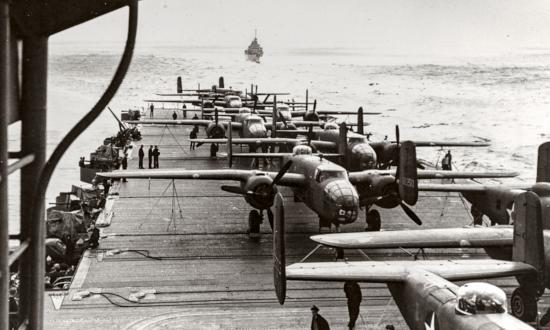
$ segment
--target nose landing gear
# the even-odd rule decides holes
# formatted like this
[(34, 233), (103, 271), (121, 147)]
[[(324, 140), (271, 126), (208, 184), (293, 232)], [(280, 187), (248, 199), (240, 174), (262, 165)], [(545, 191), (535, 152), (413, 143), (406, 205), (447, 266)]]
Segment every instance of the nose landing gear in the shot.
[[(260, 238), (260, 226), (263, 222), (263, 211), (251, 210), (248, 217), (248, 223), (249, 227), (248, 232), (250, 238)], [(270, 226), (273, 231), (273, 218), (274, 220), (273, 212), (269, 209), (267, 209), (267, 213)]]
[(381, 222), (380, 213), (376, 210), (371, 210), (369, 211), (367, 207), (366, 214), (366, 220), (367, 226), (364, 231), (380, 231), (381, 227)]

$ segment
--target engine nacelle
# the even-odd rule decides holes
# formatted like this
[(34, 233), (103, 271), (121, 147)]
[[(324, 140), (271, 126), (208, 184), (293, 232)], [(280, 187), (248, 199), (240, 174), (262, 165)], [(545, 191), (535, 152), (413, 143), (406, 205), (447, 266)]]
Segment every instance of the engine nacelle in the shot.
[(482, 213), (489, 217), (494, 222), (500, 224), (510, 224), (510, 212), (517, 192), (506, 188), (493, 187), (489, 187), (483, 192), (463, 192), (462, 195)]
[(364, 142), (360, 142), (358, 143), (354, 143), (350, 146), (351, 152), (349, 162), (350, 170), (354, 171), (358, 171), (372, 169), (376, 168), (377, 162), (377, 156), (373, 148), (368, 143)]
[(303, 119), (305, 121), (319, 121), (320, 119), (318, 115), (315, 111), (311, 110), (309, 111), (308, 111), (304, 114)]
[(262, 173), (257, 173), (259, 174), (250, 177), (243, 185), (243, 189), (246, 193), (245, 196), (245, 200), (248, 204), (257, 209), (262, 210), (268, 209), (272, 206), (274, 202), (274, 198), (277, 192), (277, 186), (270, 187), (273, 181), (270, 176), (265, 175)]
[(375, 204), (384, 208), (393, 208), (399, 205), (399, 199), (397, 198), (391, 200), (377, 201), (377, 197), (394, 194), (398, 195), (398, 186), (395, 181), (395, 177), (387, 175), (383, 176), (379, 175), (373, 175), (366, 181), (357, 185), (356, 187), (360, 197), (362, 204), (366, 204), (368, 206)]
[(225, 136), (225, 129), (223, 125), (214, 123), (210, 123), (207, 127), (206, 129), (206, 133), (209, 139), (210, 138), (224, 138)]

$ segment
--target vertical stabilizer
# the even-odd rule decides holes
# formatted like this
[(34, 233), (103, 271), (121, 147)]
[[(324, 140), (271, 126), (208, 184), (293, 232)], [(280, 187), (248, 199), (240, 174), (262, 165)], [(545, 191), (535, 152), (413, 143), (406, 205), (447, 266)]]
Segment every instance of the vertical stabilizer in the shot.
[(277, 97), (278, 96), (274, 95), (273, 109), (272, 114), (272, 118), (271, 137), (274, 138), (278, 135), (277, 134), (276, 132), (277, 126), (278, 111), (277, 108)]
[(183, 92), (182, 81), (182, 80), (181, 76), (178, 76), (177, 79), (177, 93), (181, 93)]
[(536, 182), (550, 182), (550, 142), (545, 142), (539, 146), (538, 151), (537, 171), (537, 175)]
[(410, 205), (415, 205), (418, 198), (418, 180), (416, 162), (416, 148), (414, 142), (410, 141), (405, 141), (399, 145), (399, 163), (397, 171), (399, 190), (399, 194), (404, 202)]
[(345, 122), (339, 124), (339, 137), (337, 143), (338, 143), (337, 147), (337, 151), (340, 155), (339, 157), (345, 161), (346, 161), (347, 157), (346, 158), (347, 142), (347, 127)]
[(526, 263), (534, 267), (537, 271), (537, 279), (539, 292), (544, 289), (544, 270), (545, 258), (542, 219), (542, 209), (539, 196), (532, 192), (526, 192), (516, 196), (514, 203), (514, 226), (513, 249), (513, 261)]
[(220, 76), (219, 79), (218, 87), (221, 88), (225, 88), (224, 85), (224, 77), (222, 76)]
[(229, 168), (231, 168), (233, 163), (233, 154), (232, 147), (233, 149), (232, 138), (232, 125), (231, 121), (229, 121), (228, 126), (228, 132), (227, 151), (227, 155)]
[(357, 115), (357, 133), (363, 135), (364, 133), (364, 112), (362, 107), (359, 107)]
[(273, 239), (273, 262), (274, 284), (277, 297), (280, 304), (284, 304), (286, 293), (286, 269), (285, 246), (284, 202), (281, 193), (277, 193), (274, 200), (273, 210), (274, 216)]

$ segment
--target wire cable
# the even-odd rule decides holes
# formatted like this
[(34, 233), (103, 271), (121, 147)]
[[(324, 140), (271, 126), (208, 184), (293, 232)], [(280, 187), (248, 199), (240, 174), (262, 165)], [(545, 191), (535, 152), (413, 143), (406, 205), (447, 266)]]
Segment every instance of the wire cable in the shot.
[(98, 101), (92, 108), (66, 135), (55, 149), (41, 171), (38, 185), (33, 199), (34, 204), (33, 218), (38, 217), (42, 209), (35, 206), (42, 205), (42, 203), (52, 175), (61, 158), (71, 145), (85, 129), (89, 127), (107, 106), (119, 88), (128, 70), (133, 54), (137, 32), (138, 14), (138, 0), (130, 0), (128, 5), (129, 9), (128, 32), (124, 51), (116, 71), (108, 87)]

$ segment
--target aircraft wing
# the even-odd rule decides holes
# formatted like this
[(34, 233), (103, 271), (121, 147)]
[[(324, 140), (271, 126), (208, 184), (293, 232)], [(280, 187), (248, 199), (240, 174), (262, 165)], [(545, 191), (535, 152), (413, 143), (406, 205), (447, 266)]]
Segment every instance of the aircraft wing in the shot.
[[(232, 142), (235, 144), (247, 144), (270, 145), (287, 145), (306, 144), (308, 140), (304, 139), (282, 138), (272, 138), (269, 137), (265, 138), (232, 138)], [(328, 141), (314, 140), (310, 142), (314, 146), (320, 148), (332, 148), (336, 149), (336, 143)], [(193, 142), (208, 143), (228, 143), (228, 138), (210, 139), (205, 138), (203, 139), (190, 139), (189, 141)]]
[(202, 100), (196, 99), (191, 100), (175, 99), (145, 99), (144, 102), (159, 103), (200, 103), (201, 101)]
[[(514, 177), (519, 174), (516, 172), (473, 172), (451, 171), (447, 171), (439, 170), (441, 171), (429, 170), (418, 170), (417, 173), (418, 179), (427, 179), (460, 178), (464, 179), (483, 178), (499, 178)], [(354, 184), (369, 180), (374, 175), (389, 175), (396, 176), (396, 170), (362, 170), (364, 171), (350, 172), (349, 175), (350, 182)], [(457, 190), (448, 190), (452, 192)], [(454, 184), (451, 186), (459, 186)], [(472, 184), (471, 186), (476, 186)]]
[[(259, 153), (233, 153), (232, 155), (233, 157), (248, 158), (256, 158), (260, 157), (269, 158), (281, 158), (287, 156), (291, 156), (294, 154), (290, 153), (263, 153), (257, 152)], [(314, 154), (312, 155), (317, 155), (325, 157), (340, 157), (341, 155), (342, 154), (334, 153), (324, 153), (322, 154)]]
[[(417, 147), (485, 147), (490, 146), (490, 143), (482, 142), (463, 142), (441, 141), (419, 141), (413, 140), (413, 141)], [(396, 141), (391, 141), (391, 143), (396, 143)]]
[(530, 190), (532, 187), (532, 185), (516, 185), (512, 186), (504, 185), (494, 185), (472, 184), (419, 184), (418, 187), (419, 191), (427, 191), (450, 192), (484, 192), (489, 191), (494, 189), (501, 190), (506, 190), (517, 191), (518, 194), (526, 190)]
[(406, 230), (371, 232), (365, 232), (343, 233), (319, 235), (312, 236), (311, 239), (316, 242), (327, 246), (346, 249), (370, 249), (403, 248), (458, 248), (471, 247), (475, 248), (513, 246), (513, 226), (504, 226), (486, 227), (478, 226), (476, 227), (450, 228), (424, 229), (422, 230)]
[[(271, 138), (232, 138), (233, 144), (254, 144), (273, 145), (277, 145), (296, 144), (306, 141), (302, 139), (282, 138)], [(229, 139), (225, 138), (214, 139), (210, 139), (204, 138), (206, 139), (190, 139), (191, 142), (210, 143), (227, 143)]]
[[(278, 172), (265, 172), (253, 170), (226, 169), (206, 170), (187, 170), (176, 168), (172, 169), (117, 170), (110, 172), (99, 172), (95, 174), (98, 176), (108, 178), (153, 179), (182, 179), (205, 180), (223, 180), (246, 181), (249, 177), (257, 175), (265, 175), (269, 176), (273, 179), (277, 176)], [(305, 179), (304, 175), (293, 173), (285, 173), (278, 184), (286, 186), (300, 186), (305, 183)]]
[[(358, 111), (352, 111), (334, 110), (317, 110), (315, 111), (319, 114), (326, 115), (324, 114), (329, 115), (333, 114), (336, 115), (357, 115), (358, 113)], [(383, 114), (380, 112), (363, 112), (364, 115), (378, 115)]]
[(451, 178), (463, 179), (476, 178), (504, 178), (515, 177), (520, 174), (517, 172), (477, 172), (455, 171), (431, 170), (418, 170), (418, 179), (428, 179)]
[(286, 267), (286, 278), (290, 280), (335, 281), (345, 281), (350, 280), (362, 282), (380, 283), (397, 282), (405, 281), (409, 274), (416, 272), (430, 272), (451, 281), (493, 278), (529, 274), (536, 271), (532, 266), (522, 263), (489, 259), (473, 259), (465, 260), (457, 259), (456, 260), (386, 261), (327, 262), (307, 263), (297, 263)]
[(214, 121), (209, 120), (193, 119), (171, 120), (166, 119), (166, 120), (145, 119), (147, 120), (133, 120), (123, 121), (129, 124), (158, 125), (192, 125), (207, 126)]

